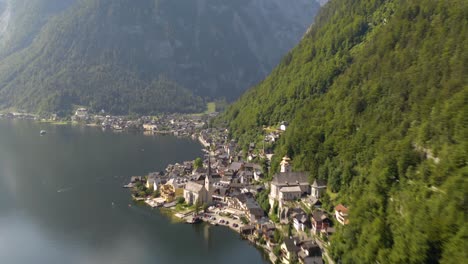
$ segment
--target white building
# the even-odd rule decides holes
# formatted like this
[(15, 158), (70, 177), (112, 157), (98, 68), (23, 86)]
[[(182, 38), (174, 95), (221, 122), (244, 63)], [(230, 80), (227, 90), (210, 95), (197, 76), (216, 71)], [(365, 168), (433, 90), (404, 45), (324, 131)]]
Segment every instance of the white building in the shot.
[(262, 218), (265, 214), (262, 208), (258, 204), (255, 199), (252, 193), (243, 193), (228, 199), (228, 208), (234, 209), (243, 213), (248, 219), (251, 223), (255, 223)]
[(319, 180), (315, 179), (311, 187), (311, 195), (315, 198), (319, 199), (323, 194), (326, 190), (327, 185), (325, 180)]
[(204, 186), (204, 185), (194, 182), (189, 182), (185, 185), (184, 192), (184, 197), (187, 204), (194, 204), (198, 202), (199, 204), (203, 204), (204, 203), (209, 204), (209, 200), (210, 200), (208, 193)]
[(87, 118), (88, 116), (88, 110), (85, 108), (78, 108), (75, 113), (75, 116), (79, 118)]
[(193, 182), (187, 182), (184, 189), (184, 195), (185, 201), (189, 204), (193, 204), (197, 202), (201, 204), (208, 204), (208, 205), (212, 203), (213, 190), (211, 176), (211, 168), (209, 168), (208, 174), (205, 178), (203, 185), (199, 183)]
[(271, 188), (269, 197), (270, 205), (273, 208), (275, 200), (279, 201), (280, 207), (286, 201), (296, 200), (302, 197), (310, 194), (311, 190), (311, 186), (308, 182), (308, 172), (281, 172), (275, 175), (271, 183)]
[(341, 204), (340, 204), (335, 207), (335, 216), (338, 222), (343, 225), (348, 224), (348, 208)]
[(148, 188), (153, 187), (154, 192), (155, 191), (158, 190), (158, 186), (164, 183), (161, 177), (158, 173), (153, 172), (148, 175), (147, 180), (145, 185), (147, 189)]
[(284, 173), (292, 171), (291, 170), (291, 160), (288, 156), (284, 156), (281, 162), (280, 161), (280, 165), (281, 167), (280, 172)]
[(153, 124), (143, 124), (143, 129), (146, 131), (156, 131), (157, 129), (157, 125)]
[(300, 187), (296, 185), (297, 186), (293, 186), (281, 187), (279, 191), (279, 200), (282, 201), (288, 201), (300, 199), (302, 195), (302, 191)]
[(284, 121), (282, 122), (281, 123), (279, 128), (281, 129), (279, 130), (286, 131), (287, 127), (288, 127), (288, 123)]

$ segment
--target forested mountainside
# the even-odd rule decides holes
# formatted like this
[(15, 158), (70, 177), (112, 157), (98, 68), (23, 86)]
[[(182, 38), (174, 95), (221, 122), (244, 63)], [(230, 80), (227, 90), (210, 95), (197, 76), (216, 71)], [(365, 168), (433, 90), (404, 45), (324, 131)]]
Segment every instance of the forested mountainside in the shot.
[[(279, 61), (282, 56), (300, 40), (320, 6), (319, 2), (306, 0), (285, 1), (281, 0), (183, 0), (179, 1), (165, 0), (74, 0), (72, 5), (48, 19), (30, 44), (0, 60), (0, 108), (14, 108), (32, 111), (69, 111), (72, 105), (85, 105), (96, 110), (104, 109), (117, 114), (134, 113), (152, 113), (173, 111), (190, 112), (204, 110), (204, 101), (219, 98), (235, 99), (250, 86), (259, 82)], [(5, 27), (3, 36), (11, 35), (8, 29), (15, 29), (15, 19), (5, 3), (15, 3), (15, 1), (2, 0), (3, 19), (13, 26)], [(53, 5), (56, 0), (33, 0)], [(29, 10), (41, 14), (41, 8)], [(24, 32), (34, 32), (36, 27), (32, 27)], [(18, 43), (27, 43), (19, 36)], [(22, 47), (13, 43), (11, 47)]]
[(293, 159), (294, 170), (311, 171), (311, 178), (326, 179), (330, 192), (323, 201), (328, 210), (339, 202), (350, 207), (349, 225), (339, 227), (331, 242), (331, 254), (340, 263), (464, 263), (467, 258), (466, 247), (468, 227), (465, 215), (468, 209), (465, 202), (467, 185), (468, 65), (468, 1), (404, 0), (331, 0), (319, 13), (304, 39), (292, 50), (263, 82), (248, 91), (216, 121), (228, 123), (231, 135), (245, 145), (252, 141), (263, 140), (262, 126), (275, 126), (282, 121), (289, 121), (289, 126), (275, 146), (275, 156), (272, 169), (277, 170), (279, 158), (287, 154)]

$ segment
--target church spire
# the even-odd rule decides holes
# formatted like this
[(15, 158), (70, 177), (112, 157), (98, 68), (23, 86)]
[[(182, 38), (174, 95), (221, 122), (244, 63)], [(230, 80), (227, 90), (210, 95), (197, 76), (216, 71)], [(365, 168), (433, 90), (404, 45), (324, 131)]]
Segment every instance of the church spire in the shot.
[(291, 170), (291, 160), (287, 155), (285, 156), (284, 156), (280, 164), (281, 168), (280, 172), (286, 173), (284, 172), (290, 172)]
[(209, 153), (208, 156), (208, 175), (211, 179), (211, 153)]
[(211, 168), (211, 153), (209, 153), (208, 156), (208, 171), (205, 180), (205, 187), (208, 192), (210, 192), (211, 188), (211, 179), (212, 175)]

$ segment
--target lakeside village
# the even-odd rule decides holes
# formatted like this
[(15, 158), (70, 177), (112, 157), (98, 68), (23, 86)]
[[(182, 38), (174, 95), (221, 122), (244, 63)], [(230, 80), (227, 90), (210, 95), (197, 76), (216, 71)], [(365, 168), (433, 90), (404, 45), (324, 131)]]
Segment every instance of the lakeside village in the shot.
[[(271, 160), (272, 154), (265, 154), (263, 150), (257, 149), (254, 143), (250, 144), (248, 151), (240, 150), (234, 140), (228, 141), (228, 129), (215, 129), (205, 129), (200, 132), (199, 140), (205, 146), (203, 158), (168, 165), (165, 171), (149, 173), (145, 176), (132, 176), (129, 184), (123, 187), (131, 188), (132, 197), (136, 200), (143, 201), (152, 207), (162, 207), (187, 223), (197, 223), (203, 221), (210, 224), (228, 227), (264, 250), (272, 263), (325, 263), (333, 263), (327, 252), (329, 244), (329, 236), (334, 233), (336, 225), (347, 225), (348, 208), (341, 204), (335, 206), (334, 211), (328, 212), (322, 207), (322, 199), (327, 191), (326, 181), (316, 179), (310, 184), (308, 172), (293, 172), (291, 168), (292, 160), (284, 156), (280, 164), (280, 172), (274, 174), (271, 182), (267, 178), (268, 164)], [(276, 130), (265, 136), (265, 141), (271, 142), (278, 139), (288, 124), (282, 122)]]
[(105, 115), (103, 110), (98, 114), (91, 114), (87, 108), (78, 108), (70, 118), (61, 118), (54, 114), (46, 116), (41, 116), (28, 113), (16, 112), (0, 113), (0, 119), (34, 120), (40, 122), (45, 122), (53, 124), (70, 124), (83, 125), (97, 127), (102, 127), (103, 130), (108, 130), (117, 132), (126, 131), (144, 131), (146, 135), (155, 134), (167, 134), (184, 137), (190, 137), (197, 138), (201, 130), (207, 127), (208, 121), (217, 115), (217, 111), (203, 114), (163, 114), (156, 116), (145, 116), (137, 117), (121, 116)]
[[(197, 223), (203, 221), (213, 225), (226, 226), (239, 233), (266, 253), (272, 263), (325, 263), (333, 263), (327, 252), (329, 244), (329, 236), (334, 233), (336, 225), (347, 225), (348, 208), (342, 204), (330, 205), (330, 198), (326, 199), (327, 182), (315, 178), (311, 183), (307, 172), (293, 172), (291, 168), (292, 160), (284, 156), (280, 164), (280, 172), (271, 175), (269, 171), (273, 153), (266, 153), (264, 148), (259, 148), (252, 142), (247, 149), (241, 150), (234, 140), (228, 140), (228, 130), (219, 128), (207, 128), (210, 118), (216, 117), (217, 112), (201, 115), (179, 114), (161, 115), (157, 117), (144, 117), (132, 118), (99, 114), (91, 115), (86, 108), (78, 108), (71, 118), (72, 123), (90, 126), (97, 126), (117, 132), (127, 130), (142, 131), (146, 134), (167, 134), (198, 139), (204, 147), (205, 156), (194, 160), (168, 165), (165, 171), (149, 173), (145, 176), (132, 176), (129, 184), (123, 186), (131, 189), (133, 199), (144, 202), (152, 207), (161, 207), (187, 223)], [(61, 124), (70, 121), (60, 119), (55, 115), (44, 117), (23, 113), (0, 113), (0, 119), (24, 119)], [(265, 144), (274, 144), (287, 128), (287, 123), (283, 122), (276, 127), (266, 129), (264, 139)]]

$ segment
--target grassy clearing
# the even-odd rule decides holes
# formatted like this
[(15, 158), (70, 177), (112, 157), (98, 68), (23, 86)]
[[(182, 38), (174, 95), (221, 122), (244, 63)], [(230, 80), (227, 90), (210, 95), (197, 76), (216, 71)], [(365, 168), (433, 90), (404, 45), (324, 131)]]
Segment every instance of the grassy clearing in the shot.
[(204, 112), (200, 113), (192, 114), (194, 116), (201, 116), (206, 114), (210, 114), (216, 112), (216, 103), (214, 102), (208, 102), (206, 105), (206, 110)]
[(207, 105), (207, 110), (204, 112), (207, 114), (214, 113), (216, 110), (216, 103), (214, 102), (208, 102)]

